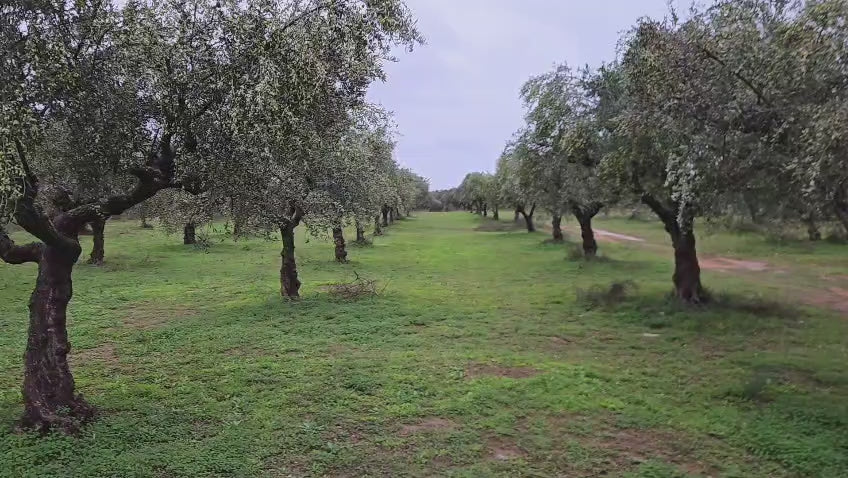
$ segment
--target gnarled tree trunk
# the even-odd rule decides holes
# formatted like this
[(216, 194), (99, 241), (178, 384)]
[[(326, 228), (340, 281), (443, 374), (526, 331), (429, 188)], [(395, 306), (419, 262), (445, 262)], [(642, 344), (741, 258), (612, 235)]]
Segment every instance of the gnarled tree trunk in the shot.
[(577, 218), (581, 229), (582, 248), (585, 257), (592, 257), (596, 256), (598, 247), (595, 238), (591, 222), (592, 220), (592, 216), (585, 215)]
[(301, 283), (298, 278), (295, 256), (295, 249), (294, 230), (296, 225), (290, 221), (280, 225), (283, 246), (281, 252), (281, 257), (282, 261), (280, 273), (281, 287), (281, 295), (291, 298), (295, 298), (299, 297), (299, 290)]
[(94, 417), (94, 410), (81, 396), (75, 393), (75, 383), (67, 362), (67, 356), (70, 350), (66, 325), (67, 307), (72, 297), (72, 270), (81, 252), (77, 239), (77, 232), (73, 226), (63, 227), (63, 221), (59, 220), (55, 222), (60, 232), (75, 243), (75, 248), (61, 248), (45, 245), (41, 245), (36, 285), (29, 303), (30, 320), (25, 358), (25, 372), (22, 390), (25, 410), (20, 424), (22, 428), (41, 431), (60, 430), (70, 434), (76, 433), (80, 426)]
[(93, 244), (88, 263), (96, 265), (103, 265), (105, 255), (104, 244), (104, 238), (106, 218), (98, 218), (90, 223), (93, 235)]
[(382, 236), (383, 234), (383, 229), (382, 231), (383, 224), (381, 221), (381, 215), (377, 215), (376, 217), (375, 215), (374, 227), (374, 231), (373, 235), (376, 236)]
[(343, 229), (340, 227), (335, 227), (332, 231), (335, 248), (335, 261), (342, 263), (347, 263), (347, 258), (346, 245), (343, 233)]
[(531, 208), (529, 213), (524, 210), (522, 207), (519, 212), (522, 214), (525, 220), (526, 227), (528, 232), (535, 232), (535, 226), (533, 220), (533, 216), (535, 209), (535, 203)]
[(561, 227), (561, 222), (562, 218), (561, 215), (552, 215), (552, 240), (555, 242), (563, 242), (564, 238)]
[(592, 219), (603, 207), (602, 203), (596, 202), (588, 205), (582, 206), (576, 203), (572, 204), (571, 209), (580, 226), (581, 230), (582, 247), (585, 257), (590, 258), (596, 256), (598, 247), (596, 242), (592, 225)]
[(691, 213), (684, 216), (686, 223), (680, 225), (677, 207), (672, 208), (666, 207), (658, 199), (646, 194), (642, 196), (642, 201), (652, 209), (662, 221), (671, 238), (674, 250), (675, 268), (672, 276), (676, 297), (687, 303), (695, 304), (706, 302), (708, 298), (702, 286), (700, 278), (700, 268), (697, 256), (694, 232), (694, 218)]
[(389, 208), (388, 215), (388, 224), (393, 224), (395, 221), (394, 208)]
[(191, 245), (196, 244), (196, 225), (192, 223), (188, 223), (184, 225), (184, 245)]
[(484, 217), (488, 217), (488, 205), (484, 203), (482, 207), (482, 214)]
[(360, 243), (364, 243), (366, 242), (365, 231), (364, 227), (358, 220), (355, 222), (356, 232), (356, 242)]
[(386, 205), (384, 205), (381, 210), (382, 218), (382, 226), (385, 227), (389, 226), (389, 207)]
[(497, 205), (493, 206), (493, 219), (497, 221), (498, 219), (499, 221), (499, 210)]
[(675, 270), (673, 276), (673, 280), (677, 297), (688, 303), (702, 303), (706, 298), (700, 280), (700, 269), (696, 251), (694, 231), (690, 230), (680, 230), (676, 234), (672, 234), (675, 257)]

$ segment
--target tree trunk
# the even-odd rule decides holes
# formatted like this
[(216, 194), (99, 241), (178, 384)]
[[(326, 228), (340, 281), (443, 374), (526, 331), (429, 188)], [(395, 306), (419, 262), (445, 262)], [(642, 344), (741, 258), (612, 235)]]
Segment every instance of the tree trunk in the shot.
[(332, 233), (334, 241), (335, 249), (335, 261), (342, 263), (347, 263), (347, 257), (346, 246), (342, 227), (337, 227), (332, 229)]
[(499, 210), (497, 206), (495, 205), (493, 208), (493, 219), (496, 221), (500, 220), (499, 219)]
[(664, 224), (666, 230), (671, 237), (674, 250), (675, 262), (675, 270), (672, 278), (674, 285), (676, 297), (685, 302), (692, 304), (702, 303), (708, 300), (700, 280), (700, 268), (696, 251), (696, 243), (694, 233), (694, 217), (690, 215), (685, 217), (688, 222), (688, 227), (681, 227), (676, 206), (674, 209), (664, 206), (659, 200), (645, 193), (642, 197), (642, 202), (649, 206)]
[(681, 230), (676, 234), (672, 234), (673, 245), (675, 254), (675, 270), (673, 276), (676, 296), (680, 299), (688, 303), (702, 303), (706, 298), (703, 291), (700, 279), (700, 268), (696, 253), (694, 232), (691, 230), (686, 231)]
[[(81, 425), (94, 417), (94, 410), (81, 396), (75, 394), (75, 383), (67, 362), (67, 355), (70, 351), (66, 323), (67, 306), (72, 297), (72, 271), (80, 251), (72, 252), (45, 245), (38, 266), (38, 278), (29, 303), (30, 319), (25, 359), (25, 372), (22, 390), (25, 410), (20, 424), (22, 428), (45, 432), (52, 429), (71, 434), (76, 433)], [(76, 240), (76, 231), (62, 231), (66, 235)]]
[(184, 225), (184, 245), (191, 245), (196, 244), (196, 225), (192, 223), (188, 223)]
[(384, 205), (381, 210), (382, 218), (382, 226), (385, 227), (389, 226), (389, 207)]
[(288, 223), (280, 226), (283, 246), (281, 252), (282, 263), (280, 272), (281, 286), (281, 295), (291, 298), (295, 298), (299, 297), (299, 290), (301, 283), (298, 278), (295, 256), (295, 245), (294, 234), (295, 224)]
[(561, 215), (552, 215), (552, 233), (554, 242), (563, 242), (564, 238), (561, 227), (561, 222), (562, 218)]
[(516, 209), (514, 212), (514, 222), (519, 222), (520, 216), (520, 209)]
[(233, 236), (236, 240), (243, 236), (243, 221), (239, 215), (235, 215), (233, 218)]
[(90, 264), (99, 265), (103, 264), (105, 255), (104, 244), (104, 236), (106, 219), (102, 218), (98, 218), (97, 220), (91, 222), (91, 227), (93, 234), (93, 245), (88, 262)]
[[(375, 215), (374, 230), (373, 236), (382, 236), (383, 234), (383, 229), (382, 231), (383, 224), (381, 221), (381, 215)], [(383, 217), (384, 222), (385, 221), (385, 217)]]
[(150, 229), (154, 227), (147, 222), (148, 216), (147, 204), (143, 203), (139, 207), (139, 215), (141, 223), (140, 227), (143, 229)]
[(482, 212), (484, 217), (488, 217), (488, 205), (484, 203), (482, 208)]
[(532, 215), (524, 214), (525, 224), (526, 222), (526, 227), (528, 232), (535, 232), (535, 227), (533, 221)]
[(389, 208), (388, 215), (388, 222), (389, 224), (393, 224), (395, 220), (394, 213), (394, 208)]
[(597, 252), (598, 247), (595, 239), (591, 221), (592, 223), (592, 215), (584, 214), (577, 217), (581, 229), (582, 247), (585, 257), (595, 257)]
[(356, 230), (356, 242), (359, 243), (364, 243), (367, 241), (366, 239), (364, 226), (358, 220), (355, 222)]
[(834, 208), (835, 214), (842, 225), (844, 229), (846, 237), (848, 237), (848, 208), (844, 208), (838, 205)]
[(533, 220), (533, 216), (535, 209), (535, 203), (531, 208), (530, 212), (528, 214), (523, 208), (519, 211), (524, 217), (527, 230), (529, 233), (535, 232), (535, 226)]
[(807, 227), (808, 239), (811, 241), (820, 241), (822, 237), (819, 229), (813, 216), (811, 215), (804, 217), (803, 221)]

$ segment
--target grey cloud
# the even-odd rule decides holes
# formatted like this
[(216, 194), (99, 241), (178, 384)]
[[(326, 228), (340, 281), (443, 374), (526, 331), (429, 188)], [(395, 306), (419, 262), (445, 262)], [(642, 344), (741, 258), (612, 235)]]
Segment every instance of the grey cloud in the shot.
[(523, 112), (518, 96), (519, 87), (529, 76), (543, 72), (557, 62), (565, 61), (575, 66), (586, 64), (594, 66), (613, 59), (620, 33), (631, 27), (640, 16), (663, 17), (668, 11), (664, 0), (407, 0), (428, 43), (411, 53), (398, 52), (398, 62), (387, 65), (387, 82), (375, 85), (369, 93), (370, 98), (395, 112), (399, 131), (397, 157), (402, 164), (431, 179), (431, 187), (439, 189), (455, 186), (468, 171), (491, 171), (505, 143), (521, 125)]

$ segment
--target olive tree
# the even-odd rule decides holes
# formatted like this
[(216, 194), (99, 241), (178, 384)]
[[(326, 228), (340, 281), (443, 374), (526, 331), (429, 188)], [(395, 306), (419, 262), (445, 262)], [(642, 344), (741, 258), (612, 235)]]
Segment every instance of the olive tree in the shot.
[(580, 77), (565, 64), (560, 64), (552, 71), (532, 78), (523, 85), (521, 95), (527, 111), (525, 117), (527, 124), (523, 139), (530, 153), (521, 157), (519, 173), (532, 191), (540, 204), (548, 210), (552, 217), (553, 241), (562, 241), (561, 220), (563, 212), (570, 211), (580, 224), (584, 255), (593, 257), (598, 250), (591, 224), (592, 219), (603, 206), (603, 192), (596, 173), (596, 167), (599, 160), (599, 149), (597, 145), (597, 129), (593, 116), (594, 112), (584, 83), (589, 72)]
[(605, 176), (621, 190), (633, 191), (661, 219), (672, 240), (675, 256), (674, 291), (683, 301), (698, 303), (705, 299), (695, 245), (695, 219), (724, 213), (728, 198), (743, 192), (754, 202), (784, 196), (816, 212), (840, 214), (840, 199), (844, 193), (844, 129), (846, 45), (845, 37), (846, 3), (838, 1), (787, 2), (778, 0), (720, 1), (703, 10), (693, 10), (688, 20), (642, 20), (625, 39), (621, 63), (601, 70), (596, 86), (602, 120), (615, 145), (600, 164)]
[[(207, 74), (221, 58), (205, 56), (198, 44), (216, 33), (208, 29), (211, 13), (198, 9), (192, 17), (170, 12), (174, 23), (164, 22), (165, 10), (149, 11), (141, 30), (136, 15), (150, 9), (135, 3), (120, 12), (108, 2), (17, 2), (2, 6), (2, 49), (5, 55), (0, 82), (6, 90), (2, 96), (2, 150), (3, 218), (13, 220), (38, 241), (18, 246), (0, 227), (0, 256), (8, 263), (37, 262), (38, 276), (30, 302), (30, 319), (23, 386), (24, 414), (20, 424), (26, 428), (72, 432), (93, 416), (93, 408), (77, 393), (66, 357), (70, 349), (66, 324), (67, 308), (72, 296), (72, 270), (81, 252), (78, 236), (83, 226), (118, 214), (168, 188), (197, 187), (197, 180), (180, 161), (191, 154), (197, 135), (189, 132), (212, 107), (201, 108), (184, 97), (180, 102), (177, 89), (165, 91), (149, 71), (144, 44), (157, 43), (181, 59), (171, 64), (172, 74), (184, 73), (182, 80), (186, 90), (201, 90)], [(106, 181), (113, 187), (112, 175), (136, 179), (124, 191), (116, 192), (107, 187), (99, 190), (83, 181)], [(66, 178), (60, 188), (50, 182), (58, 173), (80, 167), (86, 172)], [(58, 134), (63, 141), (52, 144)]]
[(533, 219), (536, 208), (536, 198), (532, 189), (520, 172), (523, 159), (532, 153), (522, 138), (518, 137), (507, 145), (504, 151), (498, 160), (495, 176), (500, 200), (503, 204), (511, 204), (514, 208), (514, 220), (518, 222), (520, 214), (523, 218), (528, 232), (535, 232), (535, 226)]
[[(413, 21), (403, 2), (393, 0), (377, 2), (348, 0), (332, 2), (268, 2), (248, 5), (240, 36), (233, 40), (234, 48), (245, 65), (236, 81), (238, 94), (231, 107), (230, 126), (237, 149), (235, 156), (246, 164), (234, 174), (219, 178), (224, 196), (237, 197), (249, 207), (257, 225), (268, 229), (277, 228), (282, 236), (281, 295), (297, 298), (301, 283), (296, 272), (294, 230), (304, 221), (312, 232), (337, 227), (346, 213), (346, 198), (336, 190), (348, 171), (338, 155), (353, 118), (353, 112), (362, 107), (366, 90), (370, 83), (383, 77), (382, 65), (393, 45), (402, 44), (411, 47), (420, 40)], [(320, 15), (303, 16), (319, 9)]]

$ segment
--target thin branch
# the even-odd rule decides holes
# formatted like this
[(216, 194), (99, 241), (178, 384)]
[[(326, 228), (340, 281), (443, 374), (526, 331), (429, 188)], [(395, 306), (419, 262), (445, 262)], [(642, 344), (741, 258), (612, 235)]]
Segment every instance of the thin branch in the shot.
[[(761, 89), (754, 85), (753, 81), (742, 75), (739, 70), (733, 70), (732, 75), (745, 84), (758, 98), (758, 103), (763, 103), (768, 106), (773, 106)], [(699, 45), (699, 49), (709, 58), (713, 60), (725, 68), (729, 69), (727, 63), (703, 45)]]

